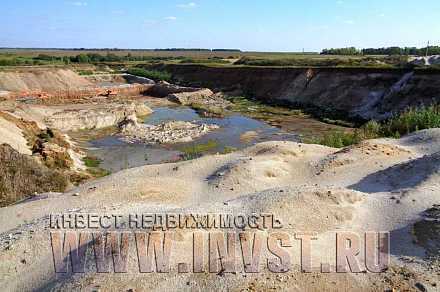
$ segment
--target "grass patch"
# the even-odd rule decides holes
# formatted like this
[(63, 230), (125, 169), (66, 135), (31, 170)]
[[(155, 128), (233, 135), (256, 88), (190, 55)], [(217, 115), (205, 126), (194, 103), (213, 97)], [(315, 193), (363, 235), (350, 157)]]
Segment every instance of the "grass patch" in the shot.
[(238, 150), (236, 147), (229, 146), (225, 146), (222, 152), (220, 153), (223, 154), (229, 154), (234, 152)]
[(90, 168), (97, 167), (100, 165), (101, 161), (99, 158), (91, 156), (87, 156), (82, 159), (85, 164), (85, 166)]
[(409, 134), (416, 131), (433, 128), (440, 128), (440, 105), (434, 104), (435, 105), (409, 108), (403, 112), (395, 115), (388, 120), (382, 123), (371, 121), (368, 122), (358, 129), (351, 133), (339, 131), (330, 132), (323, 137), (307, 140), (306, 143), (319, 144), (336, 148), (340, 148), (355, 144), (367, 139), (373, 139), (383, 137), (400, 138), (401, 136)]
[(408, 65), (407, 59), (403, 57), (387, 56), (374, 57), (370, 56), (367, 57), (363, 56), (336, 56), (320, 55), (318, 56), (314, 55), (304, 56), (298, 55), (300, 56), (290, 56), (287, 58), (280, 58), (274, 59), (270, 58), (252, 57), (245, 56), (236, 61), (233, 65), (258, 66), (271, 66), (284, 67), (288, 66), (297, 67), (353, 67), (362, 68), (366, 67), (379, 68), (397, 68), (404, 67)]
[(415, 131), (432, 128), (436, 128), (440, 127), (440, 105), (435, 104), (430, 106), (422, 106), (418, 108), (410, 108), (405, 111), (401, 114), (395, 115), (384, 124), (381, 128), (383, 135), (388, 137), (405, 135)]
[(98, 178), (107, 176), (111, 174), (111, 172), (110, 171), (97, 167), (99, 168), (89, 168), (88, 170), (89, 174), (93, 176), (94, 178)]
[(172, 77), (170, 73), (162, 71), (152, 70), (148, 70), (141, 68), (134, 67), (127, 70), (127, 73), (134, 75), (151, 79), (157, 81), (171, 81)]
[(183, 160), (190, 160), (195, 159), (201, 157), (205, 153), (211, 150), (216, 148), (218, 145), (218, 141), (211, 139), (205, 143), (195, 144), (195, 143), (189, 146), (186, 146), (181, 149), (181, 153), (182, 151), (183, 153), (181, 156)]
[(179, 61), (179, 63), (184, 64), (230, 64), (232, 63), (219, 57), (210, 57), (212, 58), (204, 59), (186, 58), (185, 58)]
[(226, 97), (232, 103), (231, 110), (233, 111), (242, 113), (253, 118), (260, 118), (262, 119), (274, 116), (274, 115), (279, 116), (299, 115), (303, 115), (303, 111), (296, 109), (290, 109), (286, 107), (268, 105), (261, 102), (257, 100), (251, 100), (245, 97), (237, 96), (232, 97)]
[(98, 178), (106, 176), (111, 174), (111, 172), (100, 167), (99, 167), (102, 161), (102, 160), (96, 157), (92, 156), (87, 156), (82, 159), (84, 163), (87, 168), (87, 172), (94, 178)]

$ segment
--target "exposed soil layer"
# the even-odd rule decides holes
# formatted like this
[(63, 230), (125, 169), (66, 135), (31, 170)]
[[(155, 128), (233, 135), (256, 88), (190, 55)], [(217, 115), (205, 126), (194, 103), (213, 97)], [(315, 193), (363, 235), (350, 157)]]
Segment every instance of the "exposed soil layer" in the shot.
[(49, 98), (80, 98), (103, 95), (105, 96), (121, 94), (122, 95), (133, 95), (140, 94), (148, 90), (153, 86), (154, 82), (148, 79), (126, 74), (106, 74), (94, 76), (82, 76), (67, 68), (29, 68), (23, 69), (18, 68), (12, 69), (0, 71), (0, 91), (2, 96), (12, 98), (34, 97)]
[(228, 92), (233, 95), (243, 95), (269, 102), (288, 104), (305, 108), (309, 108), (319, 115), (323, 115), (361, 120), (388, 118), (392, 112), (400, 111), (410, 106), (440, 102), (440, 73), (435, 71), (419, 70), (414, 71), (381, 69), (324, 68), (228, 67), (211, 67), (200, 65), (162, 65), (155, 68), (171, 72), (175, 80), (186, 85), (205, 87)]

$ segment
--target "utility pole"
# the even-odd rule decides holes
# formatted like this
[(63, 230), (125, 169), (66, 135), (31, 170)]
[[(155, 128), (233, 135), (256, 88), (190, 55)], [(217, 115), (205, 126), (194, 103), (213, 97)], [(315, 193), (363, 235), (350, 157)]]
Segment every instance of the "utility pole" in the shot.
[(429, 52), (429, 47), (430, 43), (428, 39), (427, 47), (426, 48), (426, 52), (425, 56), (427, 57)]

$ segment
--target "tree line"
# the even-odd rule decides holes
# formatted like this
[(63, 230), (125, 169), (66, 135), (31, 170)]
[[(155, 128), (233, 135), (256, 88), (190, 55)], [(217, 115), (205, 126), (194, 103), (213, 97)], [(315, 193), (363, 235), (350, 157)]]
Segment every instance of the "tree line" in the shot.
[(373, 48), (366, 48), (360, 50), (354, 47), (325, 49), (320, 53), (323, 55), (349, 55), (353, 56), (360, 55), (410, 55), (423, 56), (427, 54), (430, 55), (440, 55), (440, 46), (431, 46), (422, 48), (410, 47), (401, 47), (393, 46), (395, 47)]

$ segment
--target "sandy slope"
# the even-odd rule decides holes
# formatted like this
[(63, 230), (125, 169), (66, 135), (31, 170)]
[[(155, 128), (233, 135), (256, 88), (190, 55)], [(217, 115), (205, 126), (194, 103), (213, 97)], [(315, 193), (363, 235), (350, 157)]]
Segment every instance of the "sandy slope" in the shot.
[(19, 152), (23, 154), (31, 155), (32, 153), (29, 148), (28, 143), (24, 137), (21, 130), (13, 123), (7, 120), (0, 116), (0, 144), (6, 143), (10, 145)]
[[(154, 289), (162, 291), (195, 289), (264, 290), (273, 289), (284, 290), (323, 289), (336, 291), (341, 289), (380, 290), (393, 288), (414, 289), (420, 283), (433, 291), (438, 288), (439, 265), (424, 261), (424, 250), (412, 242), (411, 226), (419, 217), (420, 213), (440, 201), (440, 128), (418, 132), (398, 140), (384, 139), (372, 140), (340, 150), (321, 146), (286, 142), (272, 142), (262, 143), (239, 152), (226, 155), (215, 155), (181, 163), (146, 166), (126, 170), (80, 187), (66, 194), (41, 194), (40, 199), (0, 209), (0, 245), (0, 286), (13, 290), (43, 288), (84, 288), (110, 290), (143, 290)], [(393, 267), (385, 274), (306, 274), (294, 272), (283, 275), (270, 274), (246, 275), (240, 273), (229, 275), (201, 274), (146, 274), (131, 273), (123, 275), (87, 273), (56, 280), (54, 271), (47, 227), (47, 214), (74, 210), (101, 213), (115, 212), (122, 214), (163, 211), (176, 213), (207, 212), (249, 213), (256, 212), (275, 213), (288, 228), (288, 232), (312, 230), (328, 239), (338, 230), (367, 231), (391, 230), (392, 258)], [(327, 240), (320, 244), (316, 257), (331, 257), (332, 240)], [(175, 254), (176, 260), (187, 259), (188, 254)], [(6, 240), (14, 242), (12, 248), (4, 250)], [(180, 240), (176, 243), (184, 249), (188, 241)], [(190, 234), (182, 230), (181, 239), (186, 239)]]
[(67, 69), (41, 69), (33, 68), (35, 69), (19, 72), (21, 71), (12, 71), (0, 72), (0, 90), (15, 92), (28, 91), (44, 91), (48, 92), (77, 88), (82, 88), (93, 85), (88, 80), (80, 76), (71, 70)]

